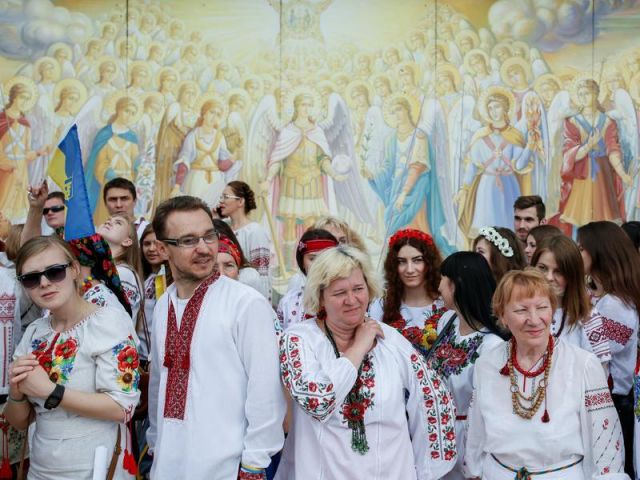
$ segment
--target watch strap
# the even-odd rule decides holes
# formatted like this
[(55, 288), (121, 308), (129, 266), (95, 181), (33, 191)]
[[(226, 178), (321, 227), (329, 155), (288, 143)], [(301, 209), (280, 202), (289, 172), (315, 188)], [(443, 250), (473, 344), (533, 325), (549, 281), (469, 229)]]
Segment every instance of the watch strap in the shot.
[(62, 400), (64, 394), (65, 388), (63, 385), (57, 384), (56, 385), (53, 391), (45, 401), (44, 406), (45, 408), (50, 410), (55, 408), (59, 405)]

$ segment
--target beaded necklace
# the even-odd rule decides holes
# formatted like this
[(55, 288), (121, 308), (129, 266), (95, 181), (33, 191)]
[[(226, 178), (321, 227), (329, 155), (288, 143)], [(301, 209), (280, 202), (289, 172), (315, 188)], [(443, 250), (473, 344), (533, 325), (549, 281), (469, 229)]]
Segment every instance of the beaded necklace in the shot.
[[(348, 417), (347, 423), (352, 432), (352, 440), (351, 442), (352, 450), (363, 455), (369, 451), (369, 446), (367, 441), (364, 420), (364, 410), (359, 410), (351, 413)], [(364, 359), (358, 369), (356, 382), (349, 392), (345, 400), (345, 404), (355, 406), (362, 405), (364, 400), (360, 390), (361, 384), (359, 380), (361, 375), (364, 362)], [(332, 333), (325, 320), (325, 332), (333, 348), (336, 358), (340, 358), (340, 353)]]
[[(506, 376), (510, 376), (510, 388), (512, 399), (513, 413), (527, 420), (533, 418), (543, 402), (545, 403), (544, 413), (541, 419), (542, 423), (548, 423), (550, 419), (547, 408), (547, 386), (552, 363), (552, 358), (554, 347), (554, 340), (550, 334), (547, 348), (542, 365), (537, 370), (524, 370), (518, 363), (516, 352), (517, 343), (514, 337), (507, 344), (507, 364), (500, 370), (500, 374)], [(533, 382), (531, 395), (527, 396), (524, 393), (527, 377), (533, 380), (540, 375), (544, 376), (537, 384), (537, 388)], [(516, 369), (524, 378), (523, 392), (521, 393), (517, 382)]]

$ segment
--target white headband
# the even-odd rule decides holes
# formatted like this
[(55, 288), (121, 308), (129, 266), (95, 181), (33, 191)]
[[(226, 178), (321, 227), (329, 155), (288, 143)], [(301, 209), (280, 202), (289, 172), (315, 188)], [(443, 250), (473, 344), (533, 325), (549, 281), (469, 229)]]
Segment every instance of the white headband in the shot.
[(479, 232), (482, 236), (496, 247), (504, 257), (510, 258), (515, 254), (507, 239), (502, 236), (492, 227), (484, 227), (479, 230)]

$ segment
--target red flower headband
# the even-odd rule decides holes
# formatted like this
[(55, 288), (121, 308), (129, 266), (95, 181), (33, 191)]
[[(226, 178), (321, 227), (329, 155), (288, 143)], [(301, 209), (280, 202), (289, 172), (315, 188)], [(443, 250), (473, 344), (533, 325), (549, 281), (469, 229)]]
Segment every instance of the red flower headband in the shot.
[(408, 228), (406, 229), (398, 230), (389, 240), (388, 248), (391, 248), (398, 242), (403, 239), (408, 238), (412, 238), (423, 242), (430, 246), (434, 246), (433, 238), (428, 234), (422, 231), (415, 229)]
[(232, 256), (237, 266), (240, 267), (241, 265), (241, 256), (240, 251), (236, 245), (227, 237), (222, 234), (219, 239), (218, 252), (226, 253)]
[(328, 239), (313, 239), (305, 242), (299, 241), (297, 249), (305, 254), (316, 252), (320, 251), (337, 246), (338, 242), (334, 240)]

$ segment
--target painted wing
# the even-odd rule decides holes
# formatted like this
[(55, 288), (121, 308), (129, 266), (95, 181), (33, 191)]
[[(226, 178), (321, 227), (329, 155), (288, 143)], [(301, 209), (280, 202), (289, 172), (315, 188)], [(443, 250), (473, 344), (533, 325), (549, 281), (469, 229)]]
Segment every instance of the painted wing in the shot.
[[(257, 106), (250, 125), (245, 159), (240, 176), (242, 180), (249, 184), (254, 192), (258, 191), (259, 185), (266, 177), (269, 156), (274, 147), (278, 133), (282, 127), (277, 113), (275, 96), (267, 95), (261, 99)], [(258, 206), (255, 219), (260, 222), (264, 213), (263, 202), (258, 202)]]
[(550, 72), (549, 66), (542, 56), (540, 52), (537, 48), (531, 48), (530, 53), (532, 72), (535, 79), (542, 75)]
[(547, 184), (547, 193), (546, 204), (548, 212), (553, 213), (557, 211), (559, 207), (561, 182), (560, 175), (563, 159), (562, 147), (563, 139), (563, 126), (565, 118), (572, 116), (576, 113), (572, 106), (569, 92), (564, 90), (557, 93), (550, 105), (546, 115), (549, 140), (549, 150), (547, 158), (549, 176)]
[(625, 171), (634, 179), (632, 185), (625, 189), (625, 208), (627, 216), (627, 220), (638, 220), (640, 217), (640, 210), (638, 207), (638, 191), (640, 188), (638, 176), (640, 168), (639, 149), (639, 141), (638, 120), (632, 99), (627, 91), (623, 89), (618, 89), (614, 94), (614, 100), (615, 106), (614, 110), (607, 112), (610, 117), (615, 120), (618, 127), (618, 136), (623, 156), (623, 163)]
[(482, 127), (481, 123), (474, 118), (474, 114), (476, 103), (475, 98), (470, 95), (465, 95), (453, 106), (448, 118), (450, 173), (450, 185), (451, 191), (454, 195), (461, 187), (464, 171), (464, 160), (467, 155), (469, 144), (474, 133)]
[(324, 130), (331, 152), (333, 165), (340, 163), (339, 173), (346, 176), (345, 180), (332, 179), (336, 200), (336, 204), (348, 208), (361, 223), (374, 224), (374, 216), (367, 199), (358, 163), (355, 154), (354, 137), (351, 125), (350, 113), (345, 102), (339, 94), (333, 92), (328, 99), (328, 117), (318, 125)]
[(438, 99), (430, 98), (424, 101), (418, 127), (426, 133), (433, 148), (435, 158), (431, 158), (431, 169), (435, 169), (440, 195), (440, 201), (446, 221), (442, 234), (451, 245), (457, 245), (462, 242), (463, 236), (459, 229), (457, 219), (452, 202), (453, 194), (450, 183), (451, 173), (449, 162), (448, 128), (446, 118), (441, 104)]
[(390, 134), (393, 133), (393, 129), (388, 126), (384, 120), (382, 109), (378, 106), (371, 106), (368, 111), (365, 120), (365, 124), (363, 136), (363, 157), (359, 159), (362, 165), (366, 167), (370, 172), (375, 173), (383, 166), (385, 158), (385, 149), (386, 141)]

